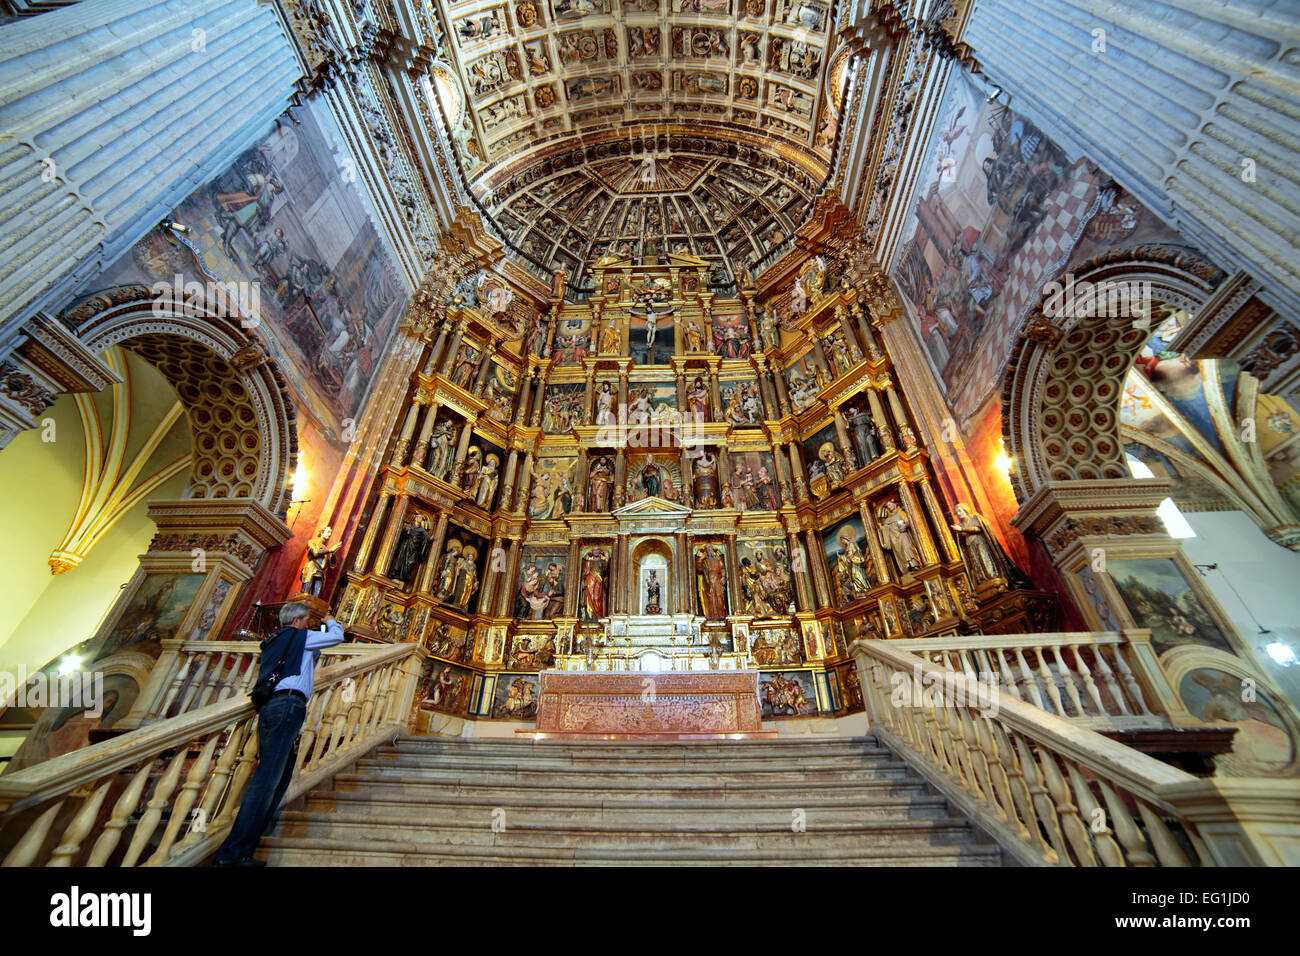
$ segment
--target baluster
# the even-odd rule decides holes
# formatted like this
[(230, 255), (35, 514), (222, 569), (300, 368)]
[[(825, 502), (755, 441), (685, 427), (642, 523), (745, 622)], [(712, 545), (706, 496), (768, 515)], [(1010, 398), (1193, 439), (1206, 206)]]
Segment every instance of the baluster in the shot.
[(1188, 860), (1168, 830), (1159, 814), (1147, 805), (1141, 798), (1137, 798), (1136, 803), (1157, 859), (1162, 866), (1185, 867), (1189, 865)]
[(210, 828), (220, 828), (232, 824), (241, 802), (243, 793), (251, 776), (258, 751), (259, 736), (256, 727), (256, 718), (249, 718), (246, 723), (246, 736), (238, 757), (229, 789), (216, 819), (210, 823)]
[(1028, 691), (1033, 704), (1041, 709), (1045, 709), (1042, 697), (1035, 678), (1025, 658), (1021, 648), (1017, 647), (1014, 649), (1022, 680)]
[[(1100, 809), (1087, 782), (1072, 760), (1065, 759), (1065, 765), (1082, 817), (1089, 822), (1088, 826), (1096, 852), (1104, 866), (1121, 867), (1125, 865), (1124, 856), (1112, 835), (1112, 830), (1108, 825), (1099, 831), (1093, 824), (1097, 819)], [(1106, 823), (1106, 816), (1101, 814), (1102, 823)]]
[(1053, 706), (1052, 713), (1063, 717), (1066, 715), (1063, 702), (1060, 696), (1055, 676), (1048, 665), (1044, 649), (1040, 646), (1033, 649), (1038, 663), (1038, 673), (1042, 681), (1045, 690)]
[(53, 867), (68, 867), (72, 865), (83, 841), (89, 834), (98, 816), (100, 808), (112, 783), (112, 778), (106, 780), (84, 801), (82, 806), (64, 831), (61, 842), (52, 852), (51, 858), (47, 865)]
[(383, 673), (377, 671), (365, 675), (364, 689), (359, 683), (357, 691), (357, 699), (360, 703), (360, 711), (358, 719), (358, 725), (354, 739), (362, 737), (369, 728), (371, 718), (375, 711), (376, 698), (382, 684)]
[(1017, 752), (1020, 758), (1021, 769), (1038, 818), (1046, 832), (1058, 862), (1068, 863), (1070, 859), (1062, 834), (1054, 805), (1043, 783), (1036, 759), (1030, 747), (1027, 738), (1017, 733), (1014, 737)]
[(312, 757), (313, 762), (320, 760), (331, 744), (338, 722), (342, 719), (340, 702), (341, 694), (338, 690), (338, 685), (333, 685), (325, 691), (329, 696), (323, 712), (323, 721)]
[(193, 703), (201, 689), (212, 660), (212, 654), (200, 652), (197, 656), (199, 660), (197, 672), (190, 681), (188, 686), (177, 710), (177, 714), (189, 712), (193, 707)]
[(120, 841), (123, 831), (139, 805), (154, 763), (154, 758), (146, 761), (136, 773), (117, 800), (109, 820), (93, 846), (86, 865), (93, 867), (100, 867), (106, 865)]
[(187, 652), (182, 651), (175, 678), (171, 682), (166, 696), (159, 707), (151, 716), (158, 717), (167, 717), (170, 713), (170, 708), (185, 683), (190, 668), (193, 664), (194, 656)]
[[(1076, 679), (1072, 670), (1066, 667), (1059, 645), (1053, 645), (1052, 650), (1060, 676), (1075, 711), (1075, 716), (1084, 716), (1086, 712), (1076, 686)], [(1083, 667), (1083, 663), (1076, 652), (1075, 656), (1076, 666)]]
[(1024, 828), (1017, 815), (1008, 780), (992, 738), (990, 730), (991, 719), (973, 714), (972, 718), (979, 748), (988, 778), (992, 786), (992, 792), (997, 798), (997, 808), (1002, 819), (1021, 832), (1021, 838), (1024, 839)]
[(1040, 764), (1045, 784), (1056, 804), (1056, 810), (1066, 837), (1072, 849), (1079, 865), (1089, 867), (1097, 865), (1087, 830), (1079, 818), (1077, 809), (1072, 801), (1054, 754), (1045, 748), (1039, 748)]
[(1118, 653), (1118, 649), (1107, 645), (1095, 644), (1094, 648), (1095, 652), (1095, 660), (1107, 693), (1114, 702), (1119, 711), (1120, 715), (1130, 715), (1131, 711), (1117, 682), (1113, 671), (1107, 659), (1106, 652)]
[(205, 823), (204, 831), (191, 828), (177, 846), (184, 847), (205, 838), (208, 825), (214, 820), (218, 803), (224, 796), (226, 789), (226, 782), (230, 779), (235, 763), (239, 756), (245, 733), (251, 728), (251, 720), (239, 721), (231, 728), (212, 775), (208, 778), (199, 807), (201, 818)]
[(997, 720), (989, 719), (988, 726), (996, 748), (998, 760), (1006, 775), (1008, 788), (1017, 812), (1017, 820), (1023, 838), (1046, 858), (1055, 858), (1055, 853), (1043, 840), (1033, 808), (1033, 802), (1017, 757), (1006, 728)]
[(158, 847), (145, 863), (145, 866), (159, 866), (167, 860), (180, 828), (189, 824), (191, 810), (196, 802), (221, 734), (218, 730), (212, 733), (200, 753), (192, 762), (180, 792), (173, 806), (170, 819)]
[[(1107, 712), (1099, 690), (1092, 675), (1091, 671), (1082, 655), (1080, 646), (1076, 644), (1069, 647), (1076, 663), (1077, 672), (1081, 675), (1085, 690), (1096, 708), (1098, 714), (1106, 715)], [(1099, 644), (1095, 650), (1095, 658), (1099, 661), (1104, 661)], [(1099, 666), (1104, 667), (1104, 662)]]
[(314, 694), (308, 703), (308, 707), (303, 726), (298, 739), (295, 757), (295, 774), (299, 773), (311, 757), (313, 746), (318, 737), (324, 701), (328, 693)]
[(1116, 645), (1116, 664), (1119, 669), (1122, 682), (1131, 700), (1140, 710), (1142, 715), (1154, 716), (1152, 712), (1148, 707), (1141, 688), (1125, 659), (1124, 649)]
[(990, 807), (997, 815), (1001, 816), (1001, 809), (997, 802), (989, 775), (984, 753), (980, 749), (977, 735), (968, 704), (956, 703), (953, 708), (960, 725), (964, 749), (968, 764), (973, 774), (975, 783), (984, 803)]
[(188, 744), (181, 744), (163, 774), (156, 783), (152, 797), (149, 801), (145, 812), (138, 823), (122, 863), (123, 867), (133, 867), (147, 846), (148, 841), (157, 827), (179, 781), (181, 772), (188, 750)]
[(986, 649), (983, 651), (990, 667), (997, 675), (1000, 683), (1004, 690), (1017, 700), (1023, 699), (1018, 685), (1014, 675), (1014, 668), (1006, 659), (1004, 650), (998, 649)]
[(4, 867), (27, 867), (33, 864), (50, 831), (55, 818), (63, 805), (64, 799), (60, 798), (44, 811), (31, 827), (19, 840), (0, 865)]
[(1112, 829), (1124, 850), (1128, 865), (1144, 867), (1154, 866), (1156, 862), (1155, 857), (1149, 852), (1146, 840), (1130, 813), (1121, 795), (1103, 778), (1098, 777), (1098, 784), (1105, 802)]

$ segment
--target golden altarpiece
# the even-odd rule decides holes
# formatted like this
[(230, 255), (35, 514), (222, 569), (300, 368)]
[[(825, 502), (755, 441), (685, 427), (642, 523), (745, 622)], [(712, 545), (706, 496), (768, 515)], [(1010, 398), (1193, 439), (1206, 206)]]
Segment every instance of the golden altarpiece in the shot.
[(528, 719), (535, 714), (539, 670), (641, 671), (759, 669), (765, 718), (833, 714), (860, 709), (861, 697), (846, 646), (859, 636), (895, 638), (1043, 630), (1052, 624), (1052, 598), (1030, 587), (978, 513), (945, 495), (925, 449), (908, 398), (864, 302), (837, 262), (810, 255), (778, 315), (743, 272), (730, 298), (715, 294), (707, 262), (670, 254), (642, 261), (607, 256), (591, 266), (594, 288), (580, 304), (564, 301), (564, 277), (557, 276), (547, 304), (513, 328), (506, 315), (514, 294), (490, 271), (469, 276), (445, 304), (394, 434), (376, 499), (342, 582), (337, 614), (352, 634), (377, 641), (420, 641), (430, 654), (426, 710), (461, 716)]

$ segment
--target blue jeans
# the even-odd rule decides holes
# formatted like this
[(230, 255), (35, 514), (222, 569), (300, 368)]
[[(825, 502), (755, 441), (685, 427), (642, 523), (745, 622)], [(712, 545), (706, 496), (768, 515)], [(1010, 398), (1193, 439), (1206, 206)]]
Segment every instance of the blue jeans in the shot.
[(293, 775), (297, 739), (306, 715), (306, 702), (301, 696), (291, 693), (281, 693), (273, 696), (262, 708), (258, 717), (259, 759), (230, 834), (218, 850), (215, 862), (222, 864), (237, 862), (251, 856), (260, 839), (269, 827)]

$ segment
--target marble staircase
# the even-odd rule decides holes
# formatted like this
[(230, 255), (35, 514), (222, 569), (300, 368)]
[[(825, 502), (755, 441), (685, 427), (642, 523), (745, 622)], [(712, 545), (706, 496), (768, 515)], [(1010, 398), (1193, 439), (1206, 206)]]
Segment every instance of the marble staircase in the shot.
[(637, 743), (538, 742), (507, 739), (400, 737), (282, 811), (276, 831), (263, 840), (258, 854), (274, 866), (312, 865), (930, 865), (997, 866), (1002, 853), (914, 772), (873, 738), (763, 742)]

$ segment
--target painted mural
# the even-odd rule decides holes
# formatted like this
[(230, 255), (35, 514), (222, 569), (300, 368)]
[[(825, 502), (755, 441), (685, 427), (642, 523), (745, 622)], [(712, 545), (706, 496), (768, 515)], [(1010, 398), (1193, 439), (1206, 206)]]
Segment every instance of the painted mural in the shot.
[(532, 483), (527, 504), (528, 516), (535, 520), (559, 519), (573, 510), (578, 458), (574, 456), (556, 456), (543, 458), (534, 464)]
[(891, 272), (903, 294), (959, 419), (970, 419), (995, 389), (1024, 313), (1041, 298), (1041, 285), (1064, 263), (1097, 208), (1102, 176), (1082, 158), (1072, 159), (1032, 123), (999, 103), (989, 101), (984, 87), (959, 70), (951, 80), (936, 123), (927, 170), (919, 182)]
[(803, 658), (800, 637), (794, 629), (788, 627), (755, 629), (751, 633), (751, 652), (754, 662), (760, 666), (783, 666), (803, 664)]
[(575, 424), (584, 424), (585, 387), (584, 383), (550, 384), (546, 390), (542, 423), (543, 430), (551, 434), (569, 432)]
[(519, 387), (518, 375), (513, 369), (494, 360), (488, 376), (485, 396), (489, 404), (488, 415), (495, 420), (507, 424), (511, 421), (514, 411), (514, 403)]
[(1215, 758), (1220, 769), (1246, 776), (1252, 772), (1276, 770), (1294, 763), (1297, 756), (1296, 742), (1286, 723), (1266, 694), (1240, 678), (1213, 668), (1198, 668), (1187, 673), (1180, 682), (1179, 694), (1187, 710), (1195, 716), (1207, 722), (1236, 728), (1231, 753)]
[(186, 198), (167, 218), (187, 227), (182, 240), (154, 231), (100, 276), (104, 286), (133, 282), (174, 284), (179, 273), (181, 281), (249, 282), (248, 295), (240, 294), (241, 305), (280, 365), (301, 402), (334, 429), (357, 412), (407, 295), (391, 259), (371, 222), (358, 187), (347, 180), (345, 167), (332, 144), (341, 139), (327, 108), (311, 106), (294, 112), (294, 123), (282, 119), (268, 135), (238, 157), (229, 168)]
[(1167, 558), (1119, 559), (1108, 562), (1107, 570), (1138, 627), (1151, 629), (1151, 645), (1158, 655), (1171, 648), (1189, 645), (1201, 645), (1232, 653), (1232, 648), (1223, 634), (1174, 562)]
[(142, 651), (156, 656), (161, 650), (161, 641), (178, 637), (177, 630), (190, 608), (205, 577), (203, 574), (176, 574), (172, 575), (150, 575), (146, 577), (95, 654), (95, 660), (102, 660), (121, 650)]

